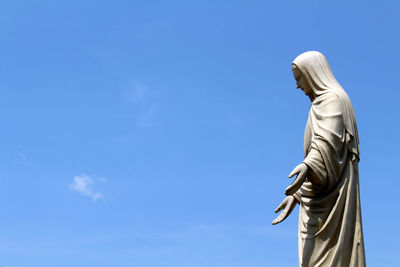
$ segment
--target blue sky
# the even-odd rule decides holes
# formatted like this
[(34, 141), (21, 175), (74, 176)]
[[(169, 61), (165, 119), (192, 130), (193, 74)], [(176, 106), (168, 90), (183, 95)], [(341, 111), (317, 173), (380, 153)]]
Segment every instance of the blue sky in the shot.
[(307, 50), (318, 50), (325, 54), (337, 79), (349, 94), (356, 112), (361, 144), (360, 181), (364, 232), (367, 262), (371, 266), (397, 266), (400, 246), (397, 240), (400, 235), (398, 206), (400, 182), (398, 178), (399, 152), (399, 77), (400, 69), (399, 4), (395, 1), (137, 1), (6, 1), (0, 2), (0, 216), (0, 266), (5, 267), (62, 267), (66, 266), (85, 267), (235, 267), (296, 266), (298, 209), (282, 224), (273, 227), (274, 210), (284, 196), (283, 191), (290, 182), (286, 175), (303, 159), (303, 136), (309, 101), (296, 87), (289, 65), (297, 55)]

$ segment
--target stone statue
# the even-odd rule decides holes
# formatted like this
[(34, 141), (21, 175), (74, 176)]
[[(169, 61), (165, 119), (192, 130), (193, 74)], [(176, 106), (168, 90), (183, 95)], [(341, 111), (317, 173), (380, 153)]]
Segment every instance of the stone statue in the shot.
[(293, 183), (286, 188), (286, 197), (274, 212), (284, 211), (272, 222), (277, 225), (288, 217), (298, 203), (300, 207), (298, 236), (299, 240), (299, 265), (312, 267), (319, 266), (332, 266), (336, 267), (353, 266), (365, 266), (364, 244), (363, 239), (360, 201), (358, 163), (359, 159), (359, 142), (356, 122), (354, 112), (349, 97), (334, 77), (326, 59), (320, 52), (310, 51), (300, 55), (292, 62), (292, 69), (297, 85), (309, 98), (311, 102), (304, 138), (305, 159), (289, 174), (289, 178), (298, 175)]

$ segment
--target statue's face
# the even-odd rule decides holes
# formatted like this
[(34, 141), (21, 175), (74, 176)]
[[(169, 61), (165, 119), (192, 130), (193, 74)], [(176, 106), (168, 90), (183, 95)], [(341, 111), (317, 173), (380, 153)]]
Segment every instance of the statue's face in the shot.
[(300, 88), (306, 95), (309, 95), (311, 92), (311, 88), (301, 72), (297, 66), (293, 64), (292, 66), (292, 70), (294, 77), (296, 81), (296, 88)]

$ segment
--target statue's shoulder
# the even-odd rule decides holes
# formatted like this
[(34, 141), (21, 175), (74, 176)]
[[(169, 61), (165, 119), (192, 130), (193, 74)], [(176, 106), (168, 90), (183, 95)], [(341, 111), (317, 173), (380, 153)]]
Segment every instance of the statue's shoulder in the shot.
[(327, 104), (331, 102), (341, 101), (340, 100), (340, 96), (334, 92), (332, 91), (328, 91), (316, 97), (313, 102), (313, 105)]
[(342, 111), (342, 101), (340, 100), (340, 96), (336, 93), (332, 91), (329, 91), (325, 93), (320, 95), (316, 98), (314, 100), (312, 104), (312, 106), (314, 109), (324, 113), (328, 112), (329, 113), (335, 113), (340, 112), (341, 109)]

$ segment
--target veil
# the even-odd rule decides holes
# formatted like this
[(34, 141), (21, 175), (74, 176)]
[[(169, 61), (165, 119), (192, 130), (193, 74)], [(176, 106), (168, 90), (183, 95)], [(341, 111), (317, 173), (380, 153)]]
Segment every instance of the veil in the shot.
[(316, 51), (308, 51), (310, 52), (305, 52), (296, 57), (292, 64), (296, 65), (300, 70), (311, 87), (317, 98), (327, 93), (332, 93), (338, 96), (340, 100), (343, 114), (343, 121), (347, 132), (353, 137), (354, 143), (349, 149), (359, 159), (359, 140), (354, 111), (350, 100), (347, 94), (337, 81), (333, 74), (329, 65), (324, 55)]

